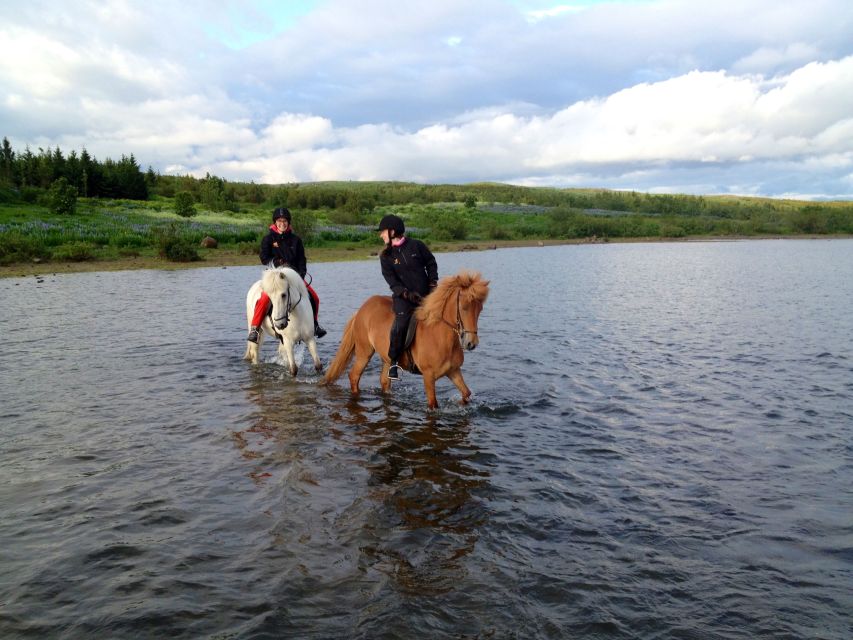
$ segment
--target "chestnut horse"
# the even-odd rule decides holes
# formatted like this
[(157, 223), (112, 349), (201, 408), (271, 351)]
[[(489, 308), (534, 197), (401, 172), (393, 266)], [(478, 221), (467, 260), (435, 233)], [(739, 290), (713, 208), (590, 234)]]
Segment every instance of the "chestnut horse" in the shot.
[[(398, 362), (402, 368), (410, 369), (413, 363), (422, 375), (429, 409), (437, 408), (435, 381), (446, 375), (460, 391), (463, 403), (467, 402), (471, 394), (460, 371), (464, 358), (463, 348), (472, 351), (479, 343), (478, 332), (478, 319), (489, 292), (489, 283), (478, 273), (463, 271), (456, 275), (443, 278), (414, 313), (418, 323), (414, 340)], [(391, 327), (394, 317), (390, 296), (372, 296), (358, 309), (345, 326), (340, 346), (324, 377), (327, 384), (337, 380), (354, 357), (355, 361), (349, 372), (350, 391), (356, 396), (359, 392), (359, 382), (363, 372), (375, 351), (383, 358), (379, 382), (384, 393), (390, 390), (388, 351)]]

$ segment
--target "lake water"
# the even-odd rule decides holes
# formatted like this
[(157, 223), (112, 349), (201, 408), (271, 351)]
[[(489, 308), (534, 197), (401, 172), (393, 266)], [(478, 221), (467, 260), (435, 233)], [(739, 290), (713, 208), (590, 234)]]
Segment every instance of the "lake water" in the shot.
[[(244, 293), (260, 273), (259, 267), (54, 275), (0, 281), (0, 638), (850, 638), (853, 633), (853, 240), (564, 246), (437, 255), (442, 275), (473, 267), (491, 279), (491, 295), (480, 318), (480, 348), (467, 354), (463, 372), (475, 395), (469, 407), (457, 405), (458, 391), (445, 379), (439, 383), (439, 411), (427, 412), (420, 378), (406, 375), (388, 399), (379, 394), (376, 358), (364, 376), (362, 398), (353, 400), (344, 386), (321, 387), (304, 349), (298, 378), (288, 377), (268, 342), (260, 367), (244, 364)], [(387, 290), (375, 261), (310, 265), (329, 336), (319, 342), (324, 363), (332, 359), (346, 319), (367, 296)]]

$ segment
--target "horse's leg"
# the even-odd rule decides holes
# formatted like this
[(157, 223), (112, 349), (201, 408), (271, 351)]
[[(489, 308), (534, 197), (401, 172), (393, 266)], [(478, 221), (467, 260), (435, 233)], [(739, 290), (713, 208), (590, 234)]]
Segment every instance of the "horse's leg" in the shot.
[(374, 352), (372, 348), (368, 346), (366, 347), (356, 344), (354, 361), (348, 376), (351, 388), (351, 392), (354, 396), (359, 394), (359, 383), (362, 375)]
[(464, 380), (460, 369), (455, 369), (446, 375), (450, 379), (460, 392), (462, 397), (461, 401), (464, 405), (470, 400), (471, 392)]
[(261, 346), (263, 343), (265, 335), (263, 328), (261, 327), (259, 334), (258, 343), (248, 342), (247, 340), (247, 348), (244, 355), (244, 359), (256, 365), (259, 363), (259, 355)]
[(429, 409), (436, 409), (438, 406), (435, 390), (436, 377), (430, 372), (422, 372), (425, 391), (427, 398), (427, 404)]
[(294, 346), (291, 340), (285, 336), (279, 347), (279, 354), (287, 361), (290, 374), (295, 377), (298, 372), (298, 367), (296, 364), (294, 354), (293, 352)]
[(380, 383), (383, 393), (388, 393), (391, 388), (391, 382), (389, 376), (390, 363), (383, 359), (382, 360), (382, 365), (380, 375)]
[(323, 370), (323, 365), (319, 357), (317, 349), (316, 340), (312, 337), (305, 341), (308, 346), (308, 348), (313, 360), (315, 371), (319, 372)]

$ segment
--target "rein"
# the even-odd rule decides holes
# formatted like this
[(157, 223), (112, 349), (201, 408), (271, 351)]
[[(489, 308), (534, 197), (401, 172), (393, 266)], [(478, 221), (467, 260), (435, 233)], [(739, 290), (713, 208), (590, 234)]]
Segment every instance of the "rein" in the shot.
[(449, 327), (456, 333), (461, 343), (464, 341), (463, 335), (468, 334), (478, 335), (479, 332), (465, 329), (461, 316), (461, 306), (460, 302), (461, 290), (457, 290), (457, 320), (455, 326), (445, 319), (442, 314), (441, 320)]

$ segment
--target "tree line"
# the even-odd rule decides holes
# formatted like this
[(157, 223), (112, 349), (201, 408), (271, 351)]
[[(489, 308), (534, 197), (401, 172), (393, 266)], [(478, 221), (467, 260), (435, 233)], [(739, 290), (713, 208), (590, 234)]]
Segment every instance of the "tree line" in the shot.
[(638, 214), (665, 218), (674, 216), (752, 221), (799, 213), (806, 227), (822, 228), (821, 215), (836, 213), (838, 206), (849, 210), (849, 203), (822, 203), (758, 198), (657, 194), (597, 189), (568, 189), (520, 186), (489, 182), (462, 184), (425, 184), (387, 181), (361, 182), (348, 181), (280, 184), (274, 185), (230, 181), (208, 173), (202, 178), (186, 175), (163, 175), (150, 168), (144, 173), (132, 153), (116, 161), (108, 158), (100, 162), (85, 150), (64, 154), (59, 147), (33, 151), (27, 146), (23, 152), (13, 150), (5, 136), (0, 151), (0, 201), (19, 200), (34, 202), (49, 189), (82, 197), (146, 200), (152, 197), (173, 198), (182, 193), (182, 202), (190, 202), (210, 211), (241, 211), (283, 205), (295, 210), (325, 211), (325, 217), (335, 224), (351, 225), (371, 222), (376, 207), (464, 203), (469, 210), (483, 203), (504, 203), (588, 213)]
[[(149, 199), (149, 185), (133, 154), (123, 156), (117, 161), (107, 158), (103, 162), (90, 155), (85, 148), (78, 154), (74, 149), (66, 155), (59, 147), (43, 149), (33, 152), (27, 145), (23, 151), (15, 151), (5, 136), (0, 149), (0, 188), (16, 192), (18, 199), (28, 202), (35, 202), (41, 193), (63, 183), (75, 191), (77, 196), (97, 198), (121, 198), (143, 200)], [(13, 195), (7, 194), (5, 199), (11, 199)]]

